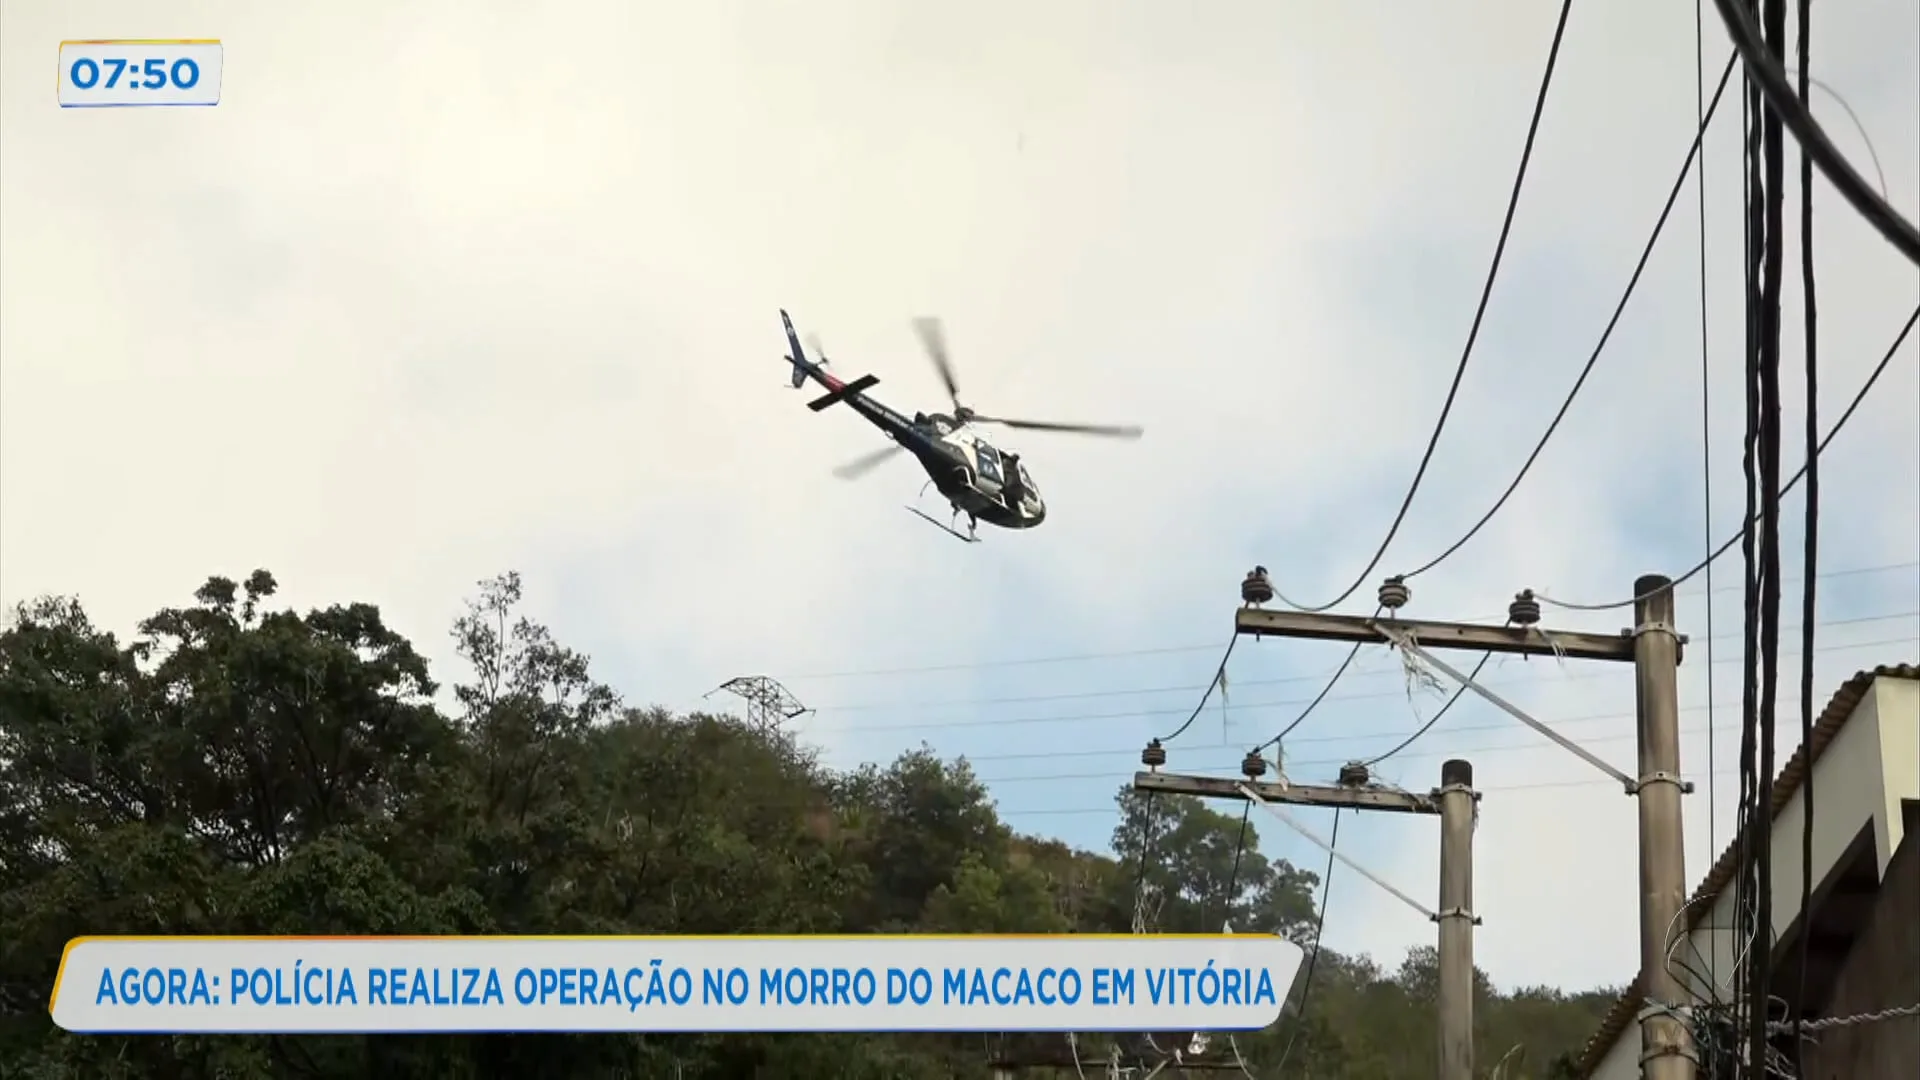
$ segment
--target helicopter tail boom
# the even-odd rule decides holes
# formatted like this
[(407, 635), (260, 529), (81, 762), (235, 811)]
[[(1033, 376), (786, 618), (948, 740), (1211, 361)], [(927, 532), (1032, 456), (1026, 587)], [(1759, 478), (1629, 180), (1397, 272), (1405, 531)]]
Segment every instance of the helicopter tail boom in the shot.
[(847, 383), (836, 385), (826, 394), (808, 403), (808, 407), (816, 413), (838, 403), (850, 396), (858, 394), (878, 384), (879, 380), (875, 376), (867, 374)]

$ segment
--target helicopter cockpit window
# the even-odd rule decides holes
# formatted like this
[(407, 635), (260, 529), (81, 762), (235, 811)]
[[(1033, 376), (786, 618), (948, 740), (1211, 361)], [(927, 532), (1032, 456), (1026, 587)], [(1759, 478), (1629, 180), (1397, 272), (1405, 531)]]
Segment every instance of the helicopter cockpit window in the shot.
[(999, 455), (994, 448), (984, 443), (976, 443), (975, 449), (979, 475), (982, 480), (997, 486), (1003, 483), (1001, 464)]
[(1037, 486), (1033, 482), (1023, 462), (1018, 467), (1018, 476), (1021, 486), (1028, 492), (1037, 496), (1038, 492)]

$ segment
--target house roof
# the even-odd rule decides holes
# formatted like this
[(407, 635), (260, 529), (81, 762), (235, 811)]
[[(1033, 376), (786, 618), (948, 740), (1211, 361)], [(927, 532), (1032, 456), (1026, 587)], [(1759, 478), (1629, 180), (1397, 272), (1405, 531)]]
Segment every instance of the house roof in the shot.
[[(1796, 749), (1773, 781), (1770, 818), (1777, 818), (1803, 783), (1811, 763), (1819, 759), (1880, 676), (1920, 681), (1920, 665), (1885, 665), (1858, 672), (1842, 684), (1816, 719), (1808, 745)], [(1576, 1076), (1589, 1077), (1634, 1019), (1644, 1001), (1643, 977), (1637, 974), (1606, 1013), (1598, 1030), (1587, 1042), (1576, 1063)], [(1742, 836), (1737, 834), (1714, 863), (1684, 908), (1689, 933), (1708, 917), (1712, 902), (1737, 875)]]

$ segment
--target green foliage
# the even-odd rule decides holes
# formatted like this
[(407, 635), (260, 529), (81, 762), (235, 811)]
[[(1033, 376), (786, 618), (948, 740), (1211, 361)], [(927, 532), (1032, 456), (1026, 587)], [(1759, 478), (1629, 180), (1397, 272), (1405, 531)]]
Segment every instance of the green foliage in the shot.
[[(367, 603), (309, 611), (269, 610), (276, 582), (259, 570), (242, 582), (210, 578), (189, 606), (156, 612), (128, 643), (93, 625), (77, 601), (50, 597), (21, 607), (0, 637), (0, 1078), (630, 1077), (898, 1080), (987, 1076), (983, 1037), (873, 1036), (70, 1037), (50, 1026), (44, 1004), (65, 942), (86, 933), (270, 934), (487, 933), (1124, 932), (1133, 929), (1139, 895), (1156, 930), (1249, 929), (1314, 940), (1316, 874), (1259, 855), (1252, 825), (1191, 799), (1120, 794), (1114, 858), (1011, 832), (968, 765), (920, 748), (889, 763), (837, 774), (783, 733), (754, 730), (730, 718), (629, 708), (592, 677), (588, 660), (521, 615), (518, 576), (489, 580), (452, 630), (457, 654), (473, 672), (440, 707), (425, 659)], [(1433, 952), (1417, 949), (1391, 977), (1366, 959), (1322, 954), (1307, 1015), (1238, 1041), (1256, 1076), (1289, 1054), (1288, 1075), (1392, 1079), (1431, 1075)], [(1489, 1065), (1517, 1045), (1503, 1080), (1522, 1080), (1524, 1061), (1550, 1062), (1579, 1044), (1608, 998), (1533, 988), (1502, 997), (1481, 981), (1481, 1053)], [(1081, 1051), (1104, 1062), (1110, 1041), (1087, 1036)], [(1057, 1038), (1016, 1043), (1061, 1054)]]

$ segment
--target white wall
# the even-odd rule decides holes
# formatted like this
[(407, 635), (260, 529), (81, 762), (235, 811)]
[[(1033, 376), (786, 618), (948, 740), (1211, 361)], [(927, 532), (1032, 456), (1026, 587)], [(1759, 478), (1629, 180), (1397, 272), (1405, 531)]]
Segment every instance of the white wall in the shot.
[[(1873, 822), (1878, 850), (1878, 870), (1882, 875), (1903, 833), (1902, 799), (1920, 799), (1920, 683), (1915, 680), (1879, 677), (1817, 761), (1813, 774), (1814, 878), (1817, 887), (1865, 823)], [(1773, 929), (1777, 938), (1798, 916), (1805, 787), (1792, 797), (1772, 825)], [(1691, 933), (1692, 947), (1682, 944), (1673, 954), (1723, 985), (1731, 979), (1736, 960), (1734, 888), (1728, 887), (1714, 900), (1710, 917)], [(1592, 1075), (1597, 1080), (1638, 1080), (1640, 1041), (1637, 1023), (1628, 1025)], [(1729, 996), (1726, 990), (1709, 990), (1703, 978), (1696, 983), (1700, 997)]]
[[(1876, 822), (1876, 839), (1878, 847), (1878, 873), (1884, 878), (1887, 866), (1905, 834), (1901, 800), (1920, 798), (1920, 680), (1877, 678), (1871, 699), (1877, 710), (1881, 765), (1885, 782), (1885, 803)], [(1817, 822), (1819, 811), (1818, 795), (1816, 791), (1815, 816)]]

